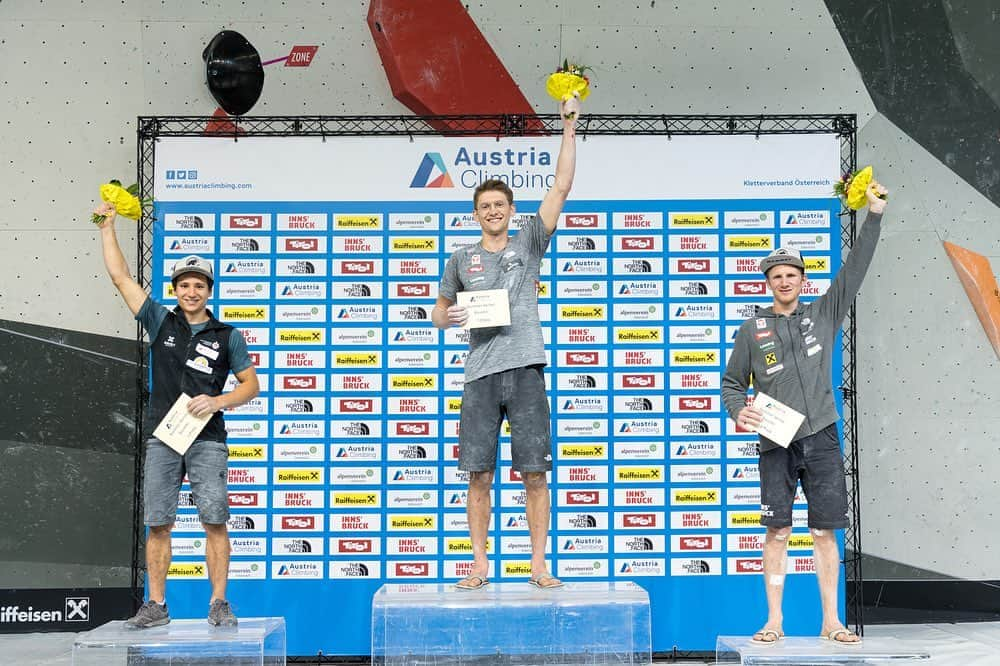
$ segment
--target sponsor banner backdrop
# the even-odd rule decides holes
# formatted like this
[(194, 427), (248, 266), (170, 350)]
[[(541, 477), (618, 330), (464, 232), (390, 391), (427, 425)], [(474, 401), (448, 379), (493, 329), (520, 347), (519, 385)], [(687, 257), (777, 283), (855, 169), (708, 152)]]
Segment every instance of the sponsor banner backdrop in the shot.
[[(447, 583), (468, 573), (471, 554), (465, 514), (468, 476), (457, 469), (459, 417), (468, 332), (435, 330), (429, 318), (450, 251), (480, 239), (470, 197), (479, 181), (496, 176), (513, 186), (517, 207), (512, 232), (529, 220), (552, 181), (559, 138), (300, 137), (160, 138), (156, 146), (151, 290), (170, 305), (169, 268), (183, 254), (198, 253), (213, 262), (217, 276), (211, 310), (243, 333), (261, 379), (261, 398), (228, 414), (232, 556), (230, 597), (241, 616), (285, 616), (289, 654), (365, 655), (370, 651), (370, 598), (382, 583)], [(718, 397), (721, 378), (737, 327), (771, 298), (755, 265), (780, 242), (790, 242), (817, 266), (806, 298), (823, 295), (840, 264), (839, 203), (828, 195), (839, 170), (839, 142), (829, 135), (676, 137), (652, 150), (649, 137), (594, 136), (580, 143), (574, 187), (542, 266), (538, 306), (551, 365), (546, 369), (553, 433), (552, 516), (548, 563), (564, 580), (633, 580), (649, 591), (654, 609), (687, 608), (683, 614), (653, 614), (654, 650), (711, 650), (719, 633), (753, 632), (765, 612), (757, 569), (762, 535), (754, 438), (731, 423)], [(530, 554), (522, 478), (511, 466), (509, 425), (501, 431), (489, 548), (494, 583), (526, 584)], [(184, 485), (169, 590), (172, 614), (201, 617), (208, 591), (200, 524)], [(819, 621), (813, 583), (800, 575), (787, 577), (786, 632), (811, 631)], [(811, 544), (800, 526), (806, 503), (798, 496), (794, 574), (811, 572)], [(348, 611), (334, 633), (317, 611), (333, 600)], [(721, 601), (710, 606), (693, 603), (706, 595)]]

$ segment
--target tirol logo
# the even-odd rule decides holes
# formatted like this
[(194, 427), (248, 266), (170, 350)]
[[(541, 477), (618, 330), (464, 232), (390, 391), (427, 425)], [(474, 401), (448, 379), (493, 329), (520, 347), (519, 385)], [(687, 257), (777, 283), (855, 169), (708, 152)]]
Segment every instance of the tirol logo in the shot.
[(707, 260), (676, 259), (677, 273), (707, 273), (711, 271), (711, 263)]
[(375, 271), (375, 266), (373, 261), (350, 260), (340, 262), (341, 270), (341, 274), (373, 274)]
[(764, 294), (766, 287), (764, 281), (735, 281), (733, 284), (733, 293), (735, 296), (748, 295), (755, 296)]
[(410, 188), (450, 188), (455, 187), (448, 173), (440, 153), (431, 152), (424, 155), (410, 184)]
[(623, 527), (630, 528), (656, 527), (656, 515), (651, 513), (639, 513), (635, 514), (624, 514), (622, 517)]
[(314, 516), (281, 516), (281, 528), (285, 530), (312, 530), (316, 529), (316, 525)]
[(229, 218), (229, 227), (235, 229), (263, 229), (263, 215), (231, 215)]
[(395, 562), (395, 570), (396, 576), (427, 576), (429, 573), (429, 565), (425, 562)]
[(595, 351), (591, 352), (565, 352), (565, 359), (566, 365), (595, 365), (599, 363), (599, 356), (598, 352)]
[(319, 248), (319, 239), (315, 238), (284, 238), (284, 244), (285, 250), (291, 252), (316, 252)]
[(285, 389), (293, 390), (294, 389), (315, 389), (317, 385), (316, 377), (311, 375), (295, 376), (287, 375), (283, 377), (283, 385)]
[(599, 228), (599, 219), (597, 214), (566, 214), (565, 219), (565, 224), (566, 228)]
[(698, 537), (680, 537), (679, 542), (679, 549), (682, 551), (704, 551), (713, 549), (713, 536), (700, 536)]
[(595, 505), (600, 503), (600, 495), (598, 491), (567, 491), (566, 498), (566, 505)]
[(430, 429), (429, 422), (396, 422), (395, 427), (397, 436), (425, 436), (429, 435)]
[(649, 374), (627, 374), (622, 376), (622, 383), (625, 388), (656, 388), (655, 383), (655, 375)]

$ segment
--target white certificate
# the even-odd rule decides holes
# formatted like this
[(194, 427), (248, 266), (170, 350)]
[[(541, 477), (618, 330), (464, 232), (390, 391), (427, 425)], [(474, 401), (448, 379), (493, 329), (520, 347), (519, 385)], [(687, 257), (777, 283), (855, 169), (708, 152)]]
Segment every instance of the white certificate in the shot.
[(183, 392), (153, 432), (154, 436), (179, 453), (183, 455), (201, 432), (208, 421), (212, 417), (212, 413), (202, 416), (195, 416), (188, 411), (187, 406), (192, 398)]
[(464, 328), (473, 328), (507, 326), (511, 324), (508, 294), (507, 289), (494, 289), (490, 290), (457, 292), (457, 305), (467, 308), (469, 316)]
[(761, 425), (757, 429), (757, 433), (781, 446), (787, 448), (804, 420), (805, 416), (788, 406), (761, 392), (757, 392), (752, 406), (763, 414)]

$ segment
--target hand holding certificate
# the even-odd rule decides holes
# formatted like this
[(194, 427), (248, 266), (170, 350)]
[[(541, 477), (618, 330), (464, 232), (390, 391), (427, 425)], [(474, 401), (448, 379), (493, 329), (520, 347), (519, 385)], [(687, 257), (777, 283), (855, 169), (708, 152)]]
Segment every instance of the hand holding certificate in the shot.
[(201, 416), (196, 416), (188, 411), (188, 404), (192, 398), (183, 392), (154, 431), (153, 435), (174, 450), (183, 455), (195, 440), (213, 414), (211, 412)]
[(806, 416), (788, 406), (761, 392), (757, 392), (752, 406), (762, 415), (760, 423), (756, 428), (757, 433), (785, 448), (788, 447)]
[(511, 322), (508, 294), (507, 289), (490, 289), (492, 290), (469, 291), (457, 292), (457, 305), (465, 308), (469, 316), (463, 328), (473, 328), (509, 326)]

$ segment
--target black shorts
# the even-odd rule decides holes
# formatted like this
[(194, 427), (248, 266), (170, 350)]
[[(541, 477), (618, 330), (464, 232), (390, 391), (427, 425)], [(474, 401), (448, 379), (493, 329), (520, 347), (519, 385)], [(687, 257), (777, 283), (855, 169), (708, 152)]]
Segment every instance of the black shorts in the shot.
[(800, 480), (808, 505), (808, 527), (816, 529), (840, 529), (848, 526), (848, 500), (843, 458), (835, 423), (816, 433), (792, 442), (788, 448), (777, 448), (761, 453), (759, 461), (759, 469), (761, 488), (761, 524), (770, 527), (787, 527), (792, 525), (792, 508), (797, 484)]
[(504, 417), (508, 419), (511, 429), (512, 468), (519, 472), (543, 472), (552, 469), (550, 412), (542, 366), (534, 365), (491, 374), (464, 384), (459, 431), (459, 470), (474, 472), (494, 470), (496, 466), (499, 433)]

